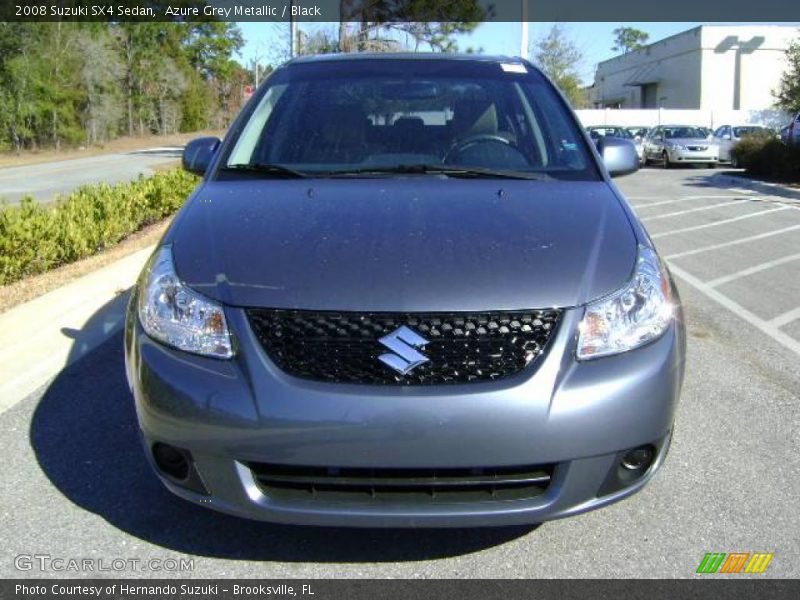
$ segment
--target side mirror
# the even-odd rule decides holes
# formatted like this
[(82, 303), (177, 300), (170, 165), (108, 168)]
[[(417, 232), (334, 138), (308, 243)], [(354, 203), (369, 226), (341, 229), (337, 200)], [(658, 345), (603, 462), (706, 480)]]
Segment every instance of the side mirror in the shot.
[(623, 176), (635, 172), (639, 169), (639, 160), (635, 145), (632, 141), (626, 139), (605, 137), (598, 142), (598, 149), (605, 166), (611, 177)]
[(663, 136), (661, 135), (657, 135), (653, 138), (657, 141), (663, 141)]
[(220, 139), (215, 137), (203, 137), (192, 140), (185, 146), (182, 157), (182, 165), (185, 170), (198, 175), (203, 176), (211, 163), (221, 143)]
[(727, 140), (731, 140), (731, 135), (729, 134), (724, 134), (722, 137), (722, 139)]

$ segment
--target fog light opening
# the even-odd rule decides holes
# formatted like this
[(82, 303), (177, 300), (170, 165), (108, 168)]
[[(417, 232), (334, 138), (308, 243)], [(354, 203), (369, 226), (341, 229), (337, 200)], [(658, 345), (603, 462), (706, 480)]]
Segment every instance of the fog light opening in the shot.
[(652, 463), (656, 455), (655, 448), (651, 445), (645, 445), (633, 449), (626, 452), (621, 461), (621, 466), (626, 469), (632, 471), (644, 471), (648, 469)]
[(154, 460), (157, 466), (162, 472), (171, 477), (181, 481), (186, 480), (189, 475), (189, 462), (184, 452), (172, 446), (160, 442), (153, 445), (152, 451)]

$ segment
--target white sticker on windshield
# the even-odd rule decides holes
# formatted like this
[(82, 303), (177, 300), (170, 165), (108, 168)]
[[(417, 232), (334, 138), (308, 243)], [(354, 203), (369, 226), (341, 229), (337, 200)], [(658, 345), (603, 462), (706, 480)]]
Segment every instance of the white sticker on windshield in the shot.
[(516, 63), (502, 63), (501, 67), (505, 72), (518, 73), (527, 73), (527, 69), (526, 69), (525, 65)]

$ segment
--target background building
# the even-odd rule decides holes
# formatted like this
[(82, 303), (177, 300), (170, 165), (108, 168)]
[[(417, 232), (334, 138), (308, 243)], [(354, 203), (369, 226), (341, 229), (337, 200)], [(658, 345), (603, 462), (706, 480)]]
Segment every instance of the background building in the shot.
[(594, 108), (660, 109), (701, 109), (713, 111), (741, 110), (758, 111), (772, 108), (774, 101), (772, 94), (786, 66), (784, 53), (791, 41), (800, 37), (800, 31), (794, 26), (768, 25), (743, 25), (725, 26), (710, 25), (697, 27), (650, 44), (641, 49), (598, 63), (594, 84), (585, 90), (589, 101)]

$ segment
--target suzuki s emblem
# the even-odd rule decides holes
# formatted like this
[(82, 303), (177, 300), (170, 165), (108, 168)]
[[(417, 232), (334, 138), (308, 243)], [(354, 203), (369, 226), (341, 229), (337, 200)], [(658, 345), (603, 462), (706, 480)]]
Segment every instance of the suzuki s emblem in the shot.
[(378, 342), (393, 352), (382, 354), (378, 359), (402, 375), (406, 375), (415, 368), (429, 361), (427, 357), (416, 349), (423, 347), (430, 342), (408, 327), (402, 326), (391, 333), (379, 339)]

